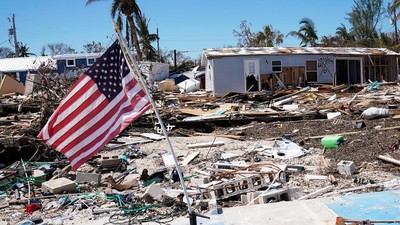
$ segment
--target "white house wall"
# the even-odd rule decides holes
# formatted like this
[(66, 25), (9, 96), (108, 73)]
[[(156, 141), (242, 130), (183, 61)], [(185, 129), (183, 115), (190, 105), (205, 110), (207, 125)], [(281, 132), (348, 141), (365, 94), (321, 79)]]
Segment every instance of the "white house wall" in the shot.
[(233, 92), (244, 93), (246, 92), (245, 88), (244, 67), (244, 58), (253, 59), (258, 57), (226, 57), (222, 58), (213, 59), (213, 65), (214, 91), (214, 96), (221, 96), (229, 92)]
[(215, 96), (221, 96), (229, 92), (246, 93), (244, 71), (244, 60), (249, 59), (258, 59), (260, 63), (260, 74), (273, 74), (271, 61), (282, 61), (282, 68), (287, 67), (305, 67), (306, 61), (309, 60), (313, 60), (317, 61), (318, 71), (318, 78), (317, 83), (333, 83), (333, 75), (335, 71), (334, 62), (335, 58), (331, 56), (321, 55), (291, 55), (289, 56), (240, 56), (216, 58), (208, 60), (206, 67), (206, 90), (213, 92)]
[(213, 59), (207, 61), (206, 69), (205, 80), (206, 91), (214, 92), (214, 71), (213, 67), (214, 61)]

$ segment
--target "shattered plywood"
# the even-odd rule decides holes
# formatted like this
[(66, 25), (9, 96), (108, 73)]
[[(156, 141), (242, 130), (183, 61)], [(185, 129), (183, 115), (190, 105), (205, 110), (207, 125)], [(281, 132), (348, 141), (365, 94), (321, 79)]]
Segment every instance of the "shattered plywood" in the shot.
[(25, 92), (25, 88), (23, 84), (22, 84), (18, 81), (7, 75), (4, 75), (2, 81), (0, 85), (0, 96), (7, 94), (16, 93), (20, 94), (24, 94)]

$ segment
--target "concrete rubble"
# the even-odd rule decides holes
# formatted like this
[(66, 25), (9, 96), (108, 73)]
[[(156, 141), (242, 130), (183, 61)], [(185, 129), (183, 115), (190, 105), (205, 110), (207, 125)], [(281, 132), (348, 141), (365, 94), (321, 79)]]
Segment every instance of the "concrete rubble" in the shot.
[[(160, 110), (183, 174), (191, 207), (199, 214), (209, 216), (223, 224), (224, 209), (239, 207), (250, 210), (256, 205), (276, 204), (280, 202), (294, 202), (314, 200), (320, 198), (399, 189), (400, 145), (398, 119), (400, 104), (400, 87), (394, 83), (381, 83), (379, 90), (369, 90), (367, 86), (329, 86), (309, 87), (293, 91), (283, 89), (274, 91), (273, 101), (263, 93), (255, 93), (247, 95), (229, 93), (220, 98), (211, 97), (206, 92), (178, 93), (157, 91), (153, 93)], [(62, 154), (49, 149), (35, 138), (41, 127), (64, 94), (58, 91), (68, 86), (65, 81), (42, 77), (43, 85), (53, 84), (53, 89), (35, 88), (30, 96), (2, 95), (0, 126), (2, 132), (0, 143), (0, 224), (127, 224), (131, 221), (135, 224), (168, 221), (172, 224), (187, 224), (187, 203), (165, 138), (151, 113), (142, 116), (112, 141), (99, 153), (77, 171), (71, 171), (69, 163)]]

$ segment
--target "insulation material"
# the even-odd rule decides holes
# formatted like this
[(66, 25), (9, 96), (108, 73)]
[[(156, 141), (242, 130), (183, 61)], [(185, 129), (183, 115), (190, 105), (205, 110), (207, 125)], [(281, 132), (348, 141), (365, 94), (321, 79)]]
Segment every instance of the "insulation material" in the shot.
[(192, 78), (190, 78), (176, 85), (179, 87), (181, 93), (189, 92), (193, 92), (199, 90), (200, 88), (200, 81), (197, 80)]

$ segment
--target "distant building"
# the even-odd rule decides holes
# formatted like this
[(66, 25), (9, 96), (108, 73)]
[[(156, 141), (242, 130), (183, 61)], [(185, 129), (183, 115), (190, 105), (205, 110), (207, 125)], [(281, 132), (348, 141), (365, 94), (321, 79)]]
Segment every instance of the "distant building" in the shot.
[[(79, 76), (84, 73), (87, 69), (95, 63), (95, 61), (104, 53), (84, 53), (80, 54), (70, 54), (53, 56), (52, 58), (56, 61), (58, 75), (59, 74), (66, 77)], [(139, 68), (151, 83), (155, 81), (162, 80), (168, 77), (169, 73), (169, 65), (164, 63), (151, 62), (147, 61), (144, 61), (139, 63)]]
[(369, 80), (373, 81), (377, 80), (394, 81), (398, 79), (398, 58), (400, 54), (383, 48), (364, 48), (304, 47), (260, 47), (256, 48), (235, 48), (207, 49), (203, 50), (202, 59), (202, 66), (206, 67), (205, 80), (206, 91), (212, 91), (215, 96), (221, 96), (229, 92), (247, 93), (269, 89), (280, 81), (285, 85), (293, 87), (305, 85), (322, 84), (331, 84), (335, 85), (344, 84), (365, 83)]
[(28, 75), (36, 74), (39, 67), (43, 64), (51, 65), (54, 66), (55, 62), (51, 57), (45, 56), (38, 57), (26, 57), (8, 58), (0, 59), (0, 81), (3, 75), (8, 75), (15, 78), (15, 79), (20, 81), (21, 83), (25, 85), (26, 79)]
[(81, 54), (73, 54), (57, 55), (52, 57), (56, 62), (57, 68), (57, 72), (62, 76), (68, 77), (79, 76), (85, 72), (91, 65), (93, 65), (97, 58), (98, 58), (103, 54), (101, 53), (83, 53)]

